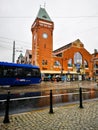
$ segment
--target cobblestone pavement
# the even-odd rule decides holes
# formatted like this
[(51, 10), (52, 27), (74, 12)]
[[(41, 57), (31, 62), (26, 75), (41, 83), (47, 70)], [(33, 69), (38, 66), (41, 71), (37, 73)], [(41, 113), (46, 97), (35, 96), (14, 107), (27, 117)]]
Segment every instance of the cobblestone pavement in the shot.
[(54, 107), (53, 110), (54, 113), (53, 114), (49, 114), (49, 109), (47, 108), (40, 110), (33, 111), (25, 113), (13, 115), (10, 115), (9, 120), (10, 118), (10, 123), (4, 124), (3, 121), (4, 117), (0, 117), (0, 130), (98, 130), (98, 100), (94, 101), (88, 102), (83, 103), (83, 107), (85, 108), (79, 108), (79, 104), (74, 104), (57, 107)]

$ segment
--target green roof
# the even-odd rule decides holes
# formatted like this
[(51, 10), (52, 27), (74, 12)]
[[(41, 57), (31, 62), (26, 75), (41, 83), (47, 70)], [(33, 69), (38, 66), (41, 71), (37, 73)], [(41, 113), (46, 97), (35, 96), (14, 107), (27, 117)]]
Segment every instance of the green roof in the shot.
[(22, 58), (23, 56), (22, 52), (21, 54), (20, 52), (19, 58)]
[(49, 16), (45, 9), (46, 8), (42, 8), (40, 7), (37, 17), (38, 18), (52, 22), (50, 21), (52, 21)]

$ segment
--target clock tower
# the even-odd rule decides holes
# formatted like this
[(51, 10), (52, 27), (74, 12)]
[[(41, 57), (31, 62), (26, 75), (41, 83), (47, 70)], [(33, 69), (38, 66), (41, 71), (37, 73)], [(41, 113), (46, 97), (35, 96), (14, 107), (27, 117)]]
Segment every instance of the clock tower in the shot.
[(53, 35), (54, 23), (53, 23), (45, 9), (46, 8), (42, 8), (40, 7), (38, 14), (33, 24), (32, 25), (31, 29), (32, 35), (32, 63), (33, 65), (37, 65), (39, 66), (41, 70), (51, 70), (53, 65), (52, 60), (53, 43)]

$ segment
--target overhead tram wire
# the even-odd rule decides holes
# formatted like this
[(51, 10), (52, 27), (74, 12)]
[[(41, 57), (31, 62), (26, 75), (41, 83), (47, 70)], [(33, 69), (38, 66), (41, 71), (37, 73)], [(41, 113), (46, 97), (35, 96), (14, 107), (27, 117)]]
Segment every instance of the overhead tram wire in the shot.
[[(87, 15), (85, 16), (85, 15), (81, 15), (81, 16), (52, 16), (53, 19), (71, 19), (71, 23), (73, 20), (76, 20), (76, 19), (83, 19), (83, 18), (87, 18), (90, 19), (90, 18), (98, 18), (98, 15)], [(8, 21), (8, 20), (15, 20), (14, 22), (16, 21), (17, 22), (18, 21), (18, 22), (21, 22), (20, 20), (24, 20), (25, 19), (29, 21), (29, 20), (32, 21), (32, 19), (35, 19), (35, 17), (32, 17), (32, 16), (22, 16), (22, 17), (18, 16), (16, 18), (15, 16), (6, 16), (6, 17), (2, 16), (0, 17), (0, 20), (7, 20)], [(31, 19), (31, 20), (30, 19)]]
[(0, 40), (1, 44), (2, 42), (5, 43), (10, 44), (10, 42), (6, 41)]
[[(72, 19), (76, 20), (74, 19), (79, 19), (83, 18), (81, 19), (86, 18), (98, 18), (98, 15), (94, 14), (95, 15), (88, 15), (74, 16), (52, 16), (53, 19), (71, 19), (71, 22), (73, 21)], [(12, 20), (16, 19), (14, 20), (18, 19), (17, 20), (27, 19), (27, 20), (31, 19), (35, 19), (35, 17), (29, 16), (16, 16), (18, 17), (12, 16), (1, 16), (0, 19), (1, 21), (1, 19), (8, 20), (12, 19), (10, 20), (14, 19)], [(83, 23), (83, 20), (82, 21)], [(16, 22), (17, 22), (17, 21), (16, 20)], [(75, 22), (76, 21), (74, 21), (74, 22)]]
[(10, 48), (11, 50), (12, 44), (10, 42), (6, 41), (0, 40), (0, 46), (4, 48)]
[[(60, 18), (61, 19), (62, 18), (62, 19), (68, 18), (68, 19), (77, 19), (77, 18), (98, 18), (98, 16), (97, 15), (91, 15), (91, 16), (90, 15), (87, 15), (87, 16), (63, 16), (63, 17), (62, 16), (53, 16), (52, 18), (57, 18), (57, 19)], [(28, 45), (25, 44), (32, 44), (30, 42), (21, 41), (21, 40), (15, 40), (16, 39), (6, 38), (6, 37), (2, 37), (0, 36), (0, 38), (3, 38), (3, 39), (8, 39), (8, 40), (11, 40), (13, 44), (13, 41), (15, 40), (16, 43), (17, 43), (17, 46), (18, 44), (20, 45), (19, 43), (24, 43), (24, 45), (26, 48), (28, 48)], [(30, 16), (23, 16), (23, 17), (14, 17), (12, 16), (11, 18), (9, 15), (8, 17), (0, 17), (0, 19), (30, 19), (33, 18), (33, 17)], [(35, 18), (35, 17), (34, 17)], [(81, 21), (80, 21), (81, 22)], [(83, 22), (83, 21), (82, 21)], [(29, 48), (30, 48), (30, 47)]]
[[(9, 44), (10, 43), (9, 41), (7, 45), (7, 42), (5, 41), (4, 40), (2, 45), (2, 41), (0, 41), (1, 45), (0, 43), (0, 48), (10, 51), (14, 50), (13, 49), (13, 41), (12, 44)], [(20, 45), (18, 42), (18, 46), (16, 42), (16, 44), (15, 48), (15, 52), (20, 53), (25, 53), (26, 51), (26, 49), (31, 50), (31, 48), (29, 47), (22, 47), (25, 45)], [(5, 42), (5, 44), (3, 43)], [(20, 46), (21, 46), (21, 47), (20, 48)]]
[(7, 46), (0, 45), (0, 48), (4, 48), (8, 50), (12, 50), (11, 47), (7, 47)]
[[(51, 18), (98, 18), (98, 15), (88, 15), (84, 16), (86, 15), (83, 15), (79, 16), (54, 16)], [(18, 17), (12, 16), (7, 16), (3, 17), (5, 16), (0, 16), (0, 19), (31, 19), (36, 17), (28, 16), (23, 16), (21, 17), (19, 16), (20, 17), (16, 16)]]
[(0, 38), (5, 39), (7, 39), (13, 41), (15, 40), (16, 41), (26, 43), (30, 43), (28, 42), (27, 42), (19, 40), (15, 39), (17, 40), (13, 39), (14, 38), (9, 38), (1, 36), (0, 36)]
[(53, 17), (56, 18), (98, 18), (98, 16), (67, 16), (65, 17)]
[[(13, 41), (15, 41), (17, 46), (19, 45), (20, 47), (20, 43), (24, 43), (25, 48), (31, 48), (27, 45), (29, 44), (33, 44), (32, 43), (19, 40), (16, 39), (16, 40), (12, 38), (8, 38), (6, 37), (0, 36), (0, 39), (6, 40), (4, 39), (9, 40), (10, 40), (13, 46)], [(8, 42), (6, 41), (2, 41), (6, 43)], [(8, 43), (10, 43), (9, 41)], [(21, 46), (23, 46), (22, 44)]]
[[(95, 15), (88, 15), (74, 16), (52, 16), (52, 18), (64, 18), (62, 19), (67, 18), (98, 18), (98, 15), (94, 14)], [(28, 16), (0, 16), (0, 19), (32, 19), (36, 17)]]

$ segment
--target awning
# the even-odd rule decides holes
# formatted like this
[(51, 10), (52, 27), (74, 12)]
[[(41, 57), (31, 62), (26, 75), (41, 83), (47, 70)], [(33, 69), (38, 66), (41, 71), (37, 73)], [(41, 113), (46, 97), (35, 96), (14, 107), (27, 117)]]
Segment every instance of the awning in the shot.
[[(57, 71), (47, 70), (41, 70), (41, 73), (48, 74), (61, 74), (61, 71)], [(74, 71), (70, 71), (69, 74), (76, 74), (78, 73)], [(69, 72), (67, 71), (63, 71), (63, 74), (67, 74)]]

